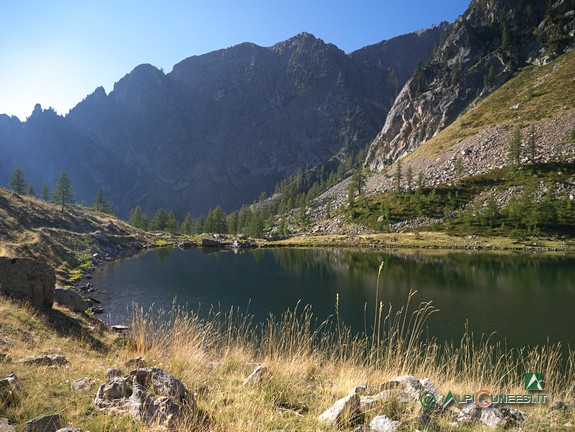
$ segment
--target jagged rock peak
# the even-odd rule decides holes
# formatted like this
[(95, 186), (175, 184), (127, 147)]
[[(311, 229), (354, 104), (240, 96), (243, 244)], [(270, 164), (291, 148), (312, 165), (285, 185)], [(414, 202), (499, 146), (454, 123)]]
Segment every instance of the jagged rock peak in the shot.
[(453, 122), (472, 104), (481, 100), (505, 83), (519, 68), (527, 63), (539, 63), (541, 58), (549, 59), (575, 47), (575, 20), (568, 10), (572, 3), (566, 0), (550, 3), (545, 0), (473, 0), (466, 11), (449, 29), (445, 37), (427, 65), (416, 70), (400, 92), (391, 109), (381, 132), (369, 148), (366, 164), (376, 171), (416, 148)]

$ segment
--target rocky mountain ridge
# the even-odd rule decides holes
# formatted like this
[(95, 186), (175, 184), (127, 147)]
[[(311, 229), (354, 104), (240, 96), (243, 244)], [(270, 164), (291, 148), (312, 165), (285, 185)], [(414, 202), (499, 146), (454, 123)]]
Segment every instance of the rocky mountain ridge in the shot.
[[(395, 95), (419, 60), (426, 62), (448, 25), (442, 24), (427, 30), (395, 38), (347, 55), (335, 46), (304, 32), (269, 48), (247, 43), (183, 60), (168, 74), (150, 65), (140, 65), (117, 82), (109, 95), (100, 87), (81, 102), (64, 118), (38, 106), (26, 122), (0, 115), (0, 150), (4, 156), (0, 163), (3, 181), (7, 181), (12, 170), (20, 165), (37, 190), (44, 181), (52, 185), (60, 170), (67, 169), (74, 184), (78, 200), (90, 202), (98, 186), (102, 187), (123, 216), (136, 204), (151, 212), (161, 207), (172, 209), (181, 216), (188, 210), (197, 215), (220, 203), (227, 211), (256, 199), (262, 191), (272, 191), (277, 181), (305, 166), (313, 166), (348, 157), (367, 145), (379, 131)], [(402, 58), (402, 52), (411, 52), (410, 56)]]
[(416, 148), (450, 124), (464, 112), (508, 81), (519, 68), (528, 64), (543, 64), (575, 47), (575, 4), (566, 0), (551, 2), (544, 1), (474, 0), (464, 14), (451, 26), (441, 44), (427, 65), (418, 69), (401, 90), (390, 111), (383, 128), (370, 147), (366, 163), (372, 169), (379, 170)]

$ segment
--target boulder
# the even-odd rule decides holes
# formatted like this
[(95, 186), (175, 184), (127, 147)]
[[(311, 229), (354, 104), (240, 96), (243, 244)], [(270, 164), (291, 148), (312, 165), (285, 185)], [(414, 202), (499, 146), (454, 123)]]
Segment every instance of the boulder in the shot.
[(361, 416), (360, 401), (360, 397), (356, 394), (352, 394), (338, 400), (318, 417), (318, 421), (325, 426), (333, 428), (337, 428), (346, 426), (350, 424)]
[(394, 421), (385, 415), (380, 415), (373, 418), (369, 425), (371, 430), (377, 432), (390, 432), (396, 430), (400, 426), (400, 422)]
[(93, 389), (95, 383), (94, 382), (90, 377), (87, 377), (83, 378), (72, 381), (71, 386), (74, 391), (89, 391)]
[(48, 415), (37, 417), (33, 419), (26, 422), (24, 431), (28, 432), (56, 432), (62, 425), (63, 421), (61, 415), (57, 414)]
[(223, 248), (225, 245), (221, 242), (220, 241), (208, 238), (203, 238), (202, 241), (202, 247), (213, 248)]
[(183, 250), (188, 250), (193, 248), (197, 245), (196, 244), (189, 241), (186, 241), (182, 240), (177, 243), (177, 247)]
[(527, 414), (519, 410), (506, 407), (500, 404), (495, 404), (482, 408), (473, 403), (464, 405), (456, 419), (456, 425), (469, 424), (477, 422), (482, 422), (488, 429), (495, 429), (499, 428), (503, 429), (512, 427), (519, 426), (526, 420)]
[(76, 312), (83, 312), (87, 310), (89, 306), (82, 296), (72, 289), (68, 289), (60, 287), (56, 287), (54, 293), (54, 300), (59, 304), (72, 310)]
[(195, 411), (195, 398), (178, 379), (158, 368), (143, 368), (132, 371), (128, 376), (113, 378), (101, 386), (93, 402), (94, 405), (103, 410), (109, 410), (114, 409), (128, 412), (133, 418), (139, 421), (152, 422), (170, 428), (182, 413), (182, 408), (185, 407), (191, 411)]
[(28, 357), (24, 359), (19, 361), (18, 363), (22, 363), (27, 365), (48, 366), (63, 366), (68, 364), (69, 362), (64, 356), (57, 354), (48, 354), (50, 355), (36, 356)]
[(104, 409), (125, 404), (126, 400), (132, 395), (132, 385), (125, 377), (115, 377), (108, 381), (100, 387), (93, 402), (94, 405)]
[(253, 385), (258, 386), (262, 383), (264, 379), (268, 379), (272, 377), (272, 373), (266, 366), (258, 365), (250, 375), (246, 377), (243, 383), (244, 386)]
[(18, 299), (23, 299), (27, 300), (34, 306), (51, 308), (53, 304), (53, 299), (56, 280), (54, 270), (46, 264), (38, 260), (29, 258), (14, 258), (0, 257), (0, 290), (11, 297)]
[(499, 404), (495, 404), (481, 409), (481, 414), (479, 420), (482, 423), (489, 429), (504, 429), (519, 426), (525, 421), (527, 414), (519, 410), (511, 408), (508, 408)]
[(0, 417), (0, 432), (16, 432), (15, 428), (11, 425), (8, 419), (3, 417)]

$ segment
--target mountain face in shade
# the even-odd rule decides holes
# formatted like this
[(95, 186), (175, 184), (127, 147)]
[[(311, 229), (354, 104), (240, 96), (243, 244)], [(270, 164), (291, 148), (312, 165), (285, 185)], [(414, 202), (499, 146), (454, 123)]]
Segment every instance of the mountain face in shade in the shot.
[(573, 2), (566, 0), (551, 2), (544, 0), (473, 0), (468, 9), (448, 30), (443, 41), (427, 65), (416, 70), (401, 90), (390, 111), (383, 128), (370, 147), (366, 163), (370, 168), (378, 170), (414, 149), (451, 123), (468, 108), (500, 87), (522, 66), (529, 63), (542, 64), (575, 46), (575, 14)]
[(61, 169), (69, 170), (78, 199), (90, 203), (98, 187), (102, 187), (123, 216), (136, 204), (149, 211), (162, 207), (174, 210), (180, 215), (189, 210), (197, 215), (220, 203), (227, 211), (256, 199), (262, 191), (271, 192), (277, 181), (305, 166), (312, 166), (347, 157), (371, 142), (381, 128), (397, 92), (409, 77), (419, 61), (425, 63), (445, 32), (447, 23), (420, 32), (395, 38), (348, 54), (306, 32), (267, 48), (248, 43), (182, 60), (167, 74), (150, 65), (140, 65), (117, 82), (109, 95), (100, 87), (81, 102), (64, 118), (38, 106), (26, 122), (4, 116), (0, 117), (1, 182), (7, 183), (11, 170), (20, 165), (37, 190), (44, 181), (52, 185)]

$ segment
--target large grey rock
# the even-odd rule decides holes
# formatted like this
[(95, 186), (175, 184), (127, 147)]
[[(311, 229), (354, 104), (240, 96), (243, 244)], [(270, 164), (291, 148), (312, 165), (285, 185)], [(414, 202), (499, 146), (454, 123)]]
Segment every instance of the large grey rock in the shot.
[(195, 409), (195, 398), (178, 379), (158, 368), (143, 368), (132, 371), (128, 376), (113, 378), (101, 386), (92, 404), (103, 410), (116, 409), (126, 411), (136, 420), (156, 423), (169, 428), (182, 413), (182, 409), (186, 407), (192, 413)]
[(369, 425), (371, 430), (377, 432), (391, 432), (395, 430), (400, 426), (400, 422), (394, 421), (385, 415), (380, 415), (373, 418)]
[(318, 417), (318, 421), (322, 424), (329, 427), (336, 428), (342, 427), (348, 425), (361, 416), (360, 401), (360, 397), (356, 394), (352, 394), (338, 400), (331, 407), (326, 410)]
[(130, 381), (123, 377), (115, 377), (108, 381), (100, 387), (92, 404), (102, 409), (123, 405), (132, 394), (132, 385)]
[(9, 420), (3, 417), (0, 417), (0, 432), (16, 432), (15, 428), (10, 424)]
[(527, 419), (527, 414), (519, 410), (505, 407), (498, 404), (483, 408), (482, 408), (479, 420), (482, 423), (489, 429), (506, 428), (519, 426)]
[(62, 425), (63, 421), (61, 415), (57, 414), (48, 415), (37, 417), (25, 423), (25, 432), (56, 432)]
[(53, 304), (53, 299), (56, 280), (54, 270), (46, 264), (38, 260), (29, 258), (16, 258), (0, 257), (0, 290), (11, 297), (18, 299), (23, 299), (27, 300), (34, 306), (51, 308)]
[(19, 361), (18, 363), (22, 363), (27, 365), (48, 366), (63, 366), (69, 364), (69, 362), (63, 355), (57, 354), (50, 354), (48, 355), (36, 356), (28, 357)]
[(71, 289), (67, 289), (60, 287), (56, 287), (54, 293), (54, 299), (57, 303), (70, 309), (76, 312), (83, 312), (87, 310), (89, 306), (82, 296), (75, 291)]
[(499, 404), (494, 404), (488, 407), (481, 408), (472, 402), (463, 406), (456, 418), (456, 424), (471, 424), (479, 422), (483, 423), (488, 429), (506, 428), (520, 426), (527, 419), (527, 414), (519, 410), (503, 406)]

